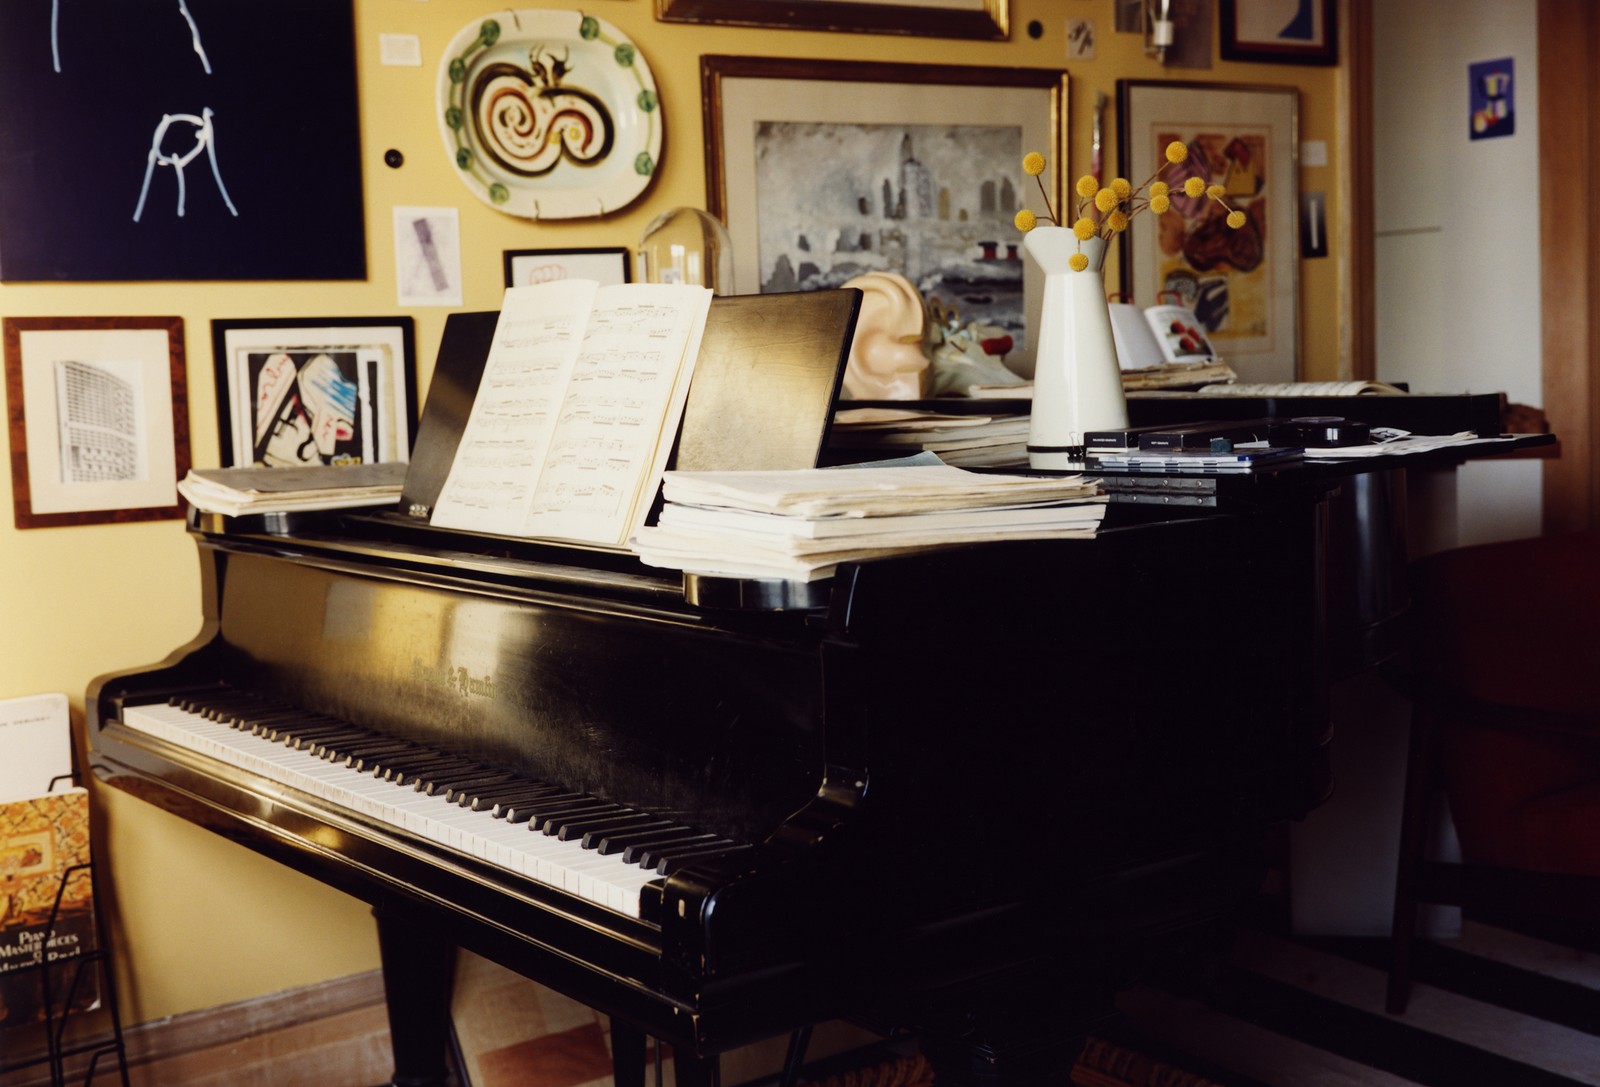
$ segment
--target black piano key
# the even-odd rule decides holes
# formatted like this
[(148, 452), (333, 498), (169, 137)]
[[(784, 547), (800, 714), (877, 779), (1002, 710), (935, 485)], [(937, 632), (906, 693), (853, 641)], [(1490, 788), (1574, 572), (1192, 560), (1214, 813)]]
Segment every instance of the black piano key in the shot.
[(530, 829), (550, 835), (554, 834), (561, 824), (567, 820), (589, 816), (625, 814), (630, 810), (621, 805), (594, 798), (590, 798), (582, 802), (562, 807), (552, 808), (535, 812), (530, 822)]
[(728, 848), (713, 848), (679, 854), (661, 859), (653, 870), (662, 875), (671, 875), (684, 865), (722, 859), (740, 854), (753, 848), (747, 845), (733, 845)]
[(665, 826), (655, 829), (638, 828), (595, 833), (592, 845), (586, 838), (583, 844), (587, 848), (596, 848), (601, 854), (608, 855), (622, 852), (630, 846), (660, 841), (672, 838), (678, 838), (695, 833), (691, 828), (669, 822)]
[(385, 764), (385, 760), (402, 757), (414, 748), (412, 744), (392, 741), (388, 743), (362, 743), (343, 746), (335, 750), (330, 760), (364, 772), (376, 772)]
[(552, 831), (547, 828), (546, 833), (551, 833), (560, 840), (567, 841), (582, 839), (591, 832), (597, 830), (619, 829), (628, 826), (636, 827), (645, 824), (660, 825), (664, 822), (646, 813), (626, 812), (606, 815), (581, 816), (577, 818), (564, 820)]
[(534, 781), (529, 778), (520, 782), (510, 783), (504, 786), (465, 791), (457, 801), (460, 806), (476, 811), (489, 810), (497, 804), (507, 804), (551, 795), (564, 791), (560, 787)]
[(278, 742), (286, 742), (291, 738), (302, 738), (303, 741), (327, 736), (346, 735), (354, 737), (356, 730), (346, 722), (327, 717), (302, 715), (301, 718), (279, 722), (265, 721), (251, 729), (254, 735)]
[(627, 863), (635, 863), (647, 868), (654, 867), (653, 863), (645, 864), (645, 856), (650, 855), (648, 851), (667, 847), (667, 843), (690, 847), (723, 840), (714, 834), (703, 832), (695, 832), (690, 834), (677, 836), (657, 842), (642, 842), (627, 846), (623, 851), (623, 860)]
[(479, 788), (511, 782), (517, 780), (516, 775), (508, 771), (494, 769), (480, 764), (480, 769), (476, 772), (453, 774), (446, 780), (439, 781), (429, 788), (425, 788), (419, 785), (419, 791), (438, 796), (448, 802), (454, 802), (465, 792)]
[(483, 775), (471, 776), (461, 775), (451, 779), (449, 784), (435, 794), (454, 804), (462, 804), (488, 789), (498, 789), (529, 781), (521, 776), (506, 770), (495, 770), (489, 767)]
[(550, 795), (518, 804), (514, 803), (498, 804), (491, 810), (491, 814), (498, 818), (503, 818), (512, 823), (527, 823), (539, 810), (547, 810), (559, 805), (568, 804), (585, 799), (594, 799), (583, 794), (569, 792)]
[(435, 757), (407, 761), (395, 767), (388, 777), (399, 784), (423, 791), (434, 791), (439, 785), (446, 784), (452, 775), (477, 774), (487, 769), (482, 763), (470, 758), (448, 756), (441, 754)]
[(660, 845), (641, 848), (638, 864), (648, 869), (658, 869), (662, 861), (685, 855), (699, 855), (710, 851), (732, 848), (738, 843), (715, 835), (709, 835), (709, 841), (697, 843), (686, 842), (669, 845)]

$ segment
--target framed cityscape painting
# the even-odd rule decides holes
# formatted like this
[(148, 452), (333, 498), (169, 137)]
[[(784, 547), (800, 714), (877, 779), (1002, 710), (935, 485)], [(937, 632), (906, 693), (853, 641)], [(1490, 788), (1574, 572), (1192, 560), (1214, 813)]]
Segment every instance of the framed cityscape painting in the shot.
[(1033, 348), (1026, 330), (1035, 326), (1043, 277), (1023, 259), (1014, 213), (1025, 204), (1040, 210), (1040, 193), (1019, 164), (1027, 151), (1044, 153), (1052, 206), (1061, 207), (1068, 74), (1059, 70), (706, 56), (701, 66), (705, 110), (708, 210), (723, 219), (734, 241), (734, 294), (832, 289), (865, 272), (896, 272), (960, 325), (978, 322), (1003, 327), (1017, 345), (1006, 363), (1024, 374), (1031, 372)]

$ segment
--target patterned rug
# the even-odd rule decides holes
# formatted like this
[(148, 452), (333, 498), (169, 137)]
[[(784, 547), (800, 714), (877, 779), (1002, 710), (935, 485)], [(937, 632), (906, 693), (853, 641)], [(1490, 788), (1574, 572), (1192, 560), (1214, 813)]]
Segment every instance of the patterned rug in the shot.
[[(1071, 1082), (1078, 1087), (1224, 1087), (1214, 1081), (1096, 1037), (1090, 1037), (1078, 1061), (1071, 1070)], [(932, 1087), (933, 1069), (921, 1055), (912, 1055), (839, 1071), (813, 1083), (802, 1076), (802, 1082), (817, 1087)]]

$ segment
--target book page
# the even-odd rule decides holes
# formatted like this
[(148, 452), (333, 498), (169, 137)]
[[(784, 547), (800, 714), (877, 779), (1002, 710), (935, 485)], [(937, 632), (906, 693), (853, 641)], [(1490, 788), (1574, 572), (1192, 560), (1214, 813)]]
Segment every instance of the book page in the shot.
[(680, 421), (712, 294), (704, 287), (655, 284), (619, 284), (600, 288), (527, 513), (517, 533), (622, 545), (647, 514)]
[(1340, 396), (1373, 395), (1406, 395), (1406, 390), (1378, 381), (1349, 380), (1343, 381), (1299, 382), (1256, 384), (1209, 385), (1200, 390), (1201, 394), (1227, 396)]
[[(72, 774), (72, 762), (68, 701), (65, 694), (51, 693), (0, 700), (0, 803), (42, 796), (50, 791), (53, 780)], [(67, 781), (56, 787), (61, 788), (71, 784)]]
[(482, 378), (462, 437), (430, 522), (438, 526), (504, 534), (520, 534), (557, 425), (598, 285), (590, 280), (562, 280), (538, 285), (507, 288)]

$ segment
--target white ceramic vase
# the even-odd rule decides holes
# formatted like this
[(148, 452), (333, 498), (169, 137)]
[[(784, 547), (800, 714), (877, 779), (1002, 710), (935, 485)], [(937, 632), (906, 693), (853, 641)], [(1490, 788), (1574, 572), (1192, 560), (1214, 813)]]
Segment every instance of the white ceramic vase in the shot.
[[(1030, 468), (1071, 469), (1082, 467), (1086, 431), (1127, 426), (1128, 418), (1102, 272), (1106, 243), (1098, 237), (1080, 243), (1069, 227), (1039, 226), (1024, 235), (1024, 250), (1046, 274), (1037, 344), (1028, 449)], [(1075, 273), (1068, 264), (1072, 254), (1082, 251), (1090, 259), (1087, 269)]]

